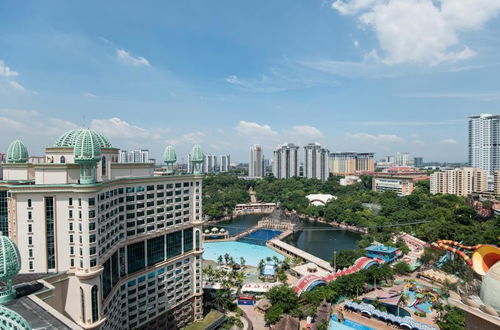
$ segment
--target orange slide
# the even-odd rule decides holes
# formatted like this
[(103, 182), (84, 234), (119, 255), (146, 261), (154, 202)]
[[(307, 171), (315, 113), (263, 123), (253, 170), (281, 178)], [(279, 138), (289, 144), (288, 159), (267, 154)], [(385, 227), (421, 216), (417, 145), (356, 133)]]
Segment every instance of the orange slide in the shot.
[[(458, 242), (450, 240), (440, 240), (432, 245), (440, 249), (450, 251), (462, 257), (472, 270), (481, 275), (485, 275), (488, 271), (496, 262), (500, 261), (500, 248), (493, 245), (480, 244), (472, 246), (467, 246), (463, 245)], [(472, 258), (471, 258), (463, 251), (458, 249), (463, 249), (473, 251)]]

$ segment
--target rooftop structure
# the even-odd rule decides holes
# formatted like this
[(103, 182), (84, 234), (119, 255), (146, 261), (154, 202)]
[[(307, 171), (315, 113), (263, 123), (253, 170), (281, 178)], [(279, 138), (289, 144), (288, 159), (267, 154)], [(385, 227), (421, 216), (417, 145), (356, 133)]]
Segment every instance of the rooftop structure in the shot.
[(310, 194), (306, 196), (306, 197), (312, 205), (317, 206), (325, 206), (329, 201), (338, 199), (337, 198), (337, 197), (330, 194)]
[(173, 168), (174, 164), (177, 160), (177, 158), (175, 150), (173, 146), (171, 145), (170, 145), (166, 147), (163, 156), (163, 161), (166, 163), (167, 171), (168, 174), (173, 173)]
[(9, 146), (7, 152), (7, 162), (10, 163), (26, 163), (28, 159), (28, 152), (26, 146), (19, 140), (14, 140)]
[(20, 271), (21, 265), (20, 255), (18, 250), (16, 246), (11, 239), (6, 236), (0, 236), (0, 281), (6, 284), (0, 291), (0, 303), (4, 303), (11, 300), (15, 298), (15, 291), (12, 286), (12, 278)]
[(365, 249), (365, 253), (367, 257), (375, 259), (381, 259), (385, 261), (386, 262), (391, 262), (395, 260), (401, 253), (402, 252), (393, 247), (381, 245), (373, 245), (366, 248)]

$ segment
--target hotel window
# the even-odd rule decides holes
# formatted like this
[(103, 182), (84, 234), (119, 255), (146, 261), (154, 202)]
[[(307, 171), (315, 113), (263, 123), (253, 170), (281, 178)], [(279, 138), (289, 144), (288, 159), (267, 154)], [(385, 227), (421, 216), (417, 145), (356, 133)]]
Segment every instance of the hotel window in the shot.
[(28, 244), (31, 245), (32, 245), (32, 238), (30, 235), (28, 238)]
[(72, 206), (73, 204), (73, 199), (71, 198), (69, 198), (68, 202), (69, 206)]
[(28, 220), (32, 220), (32, 213), (30, 210), (28, 213)]
[(31, 261), (29, 261), (29, 270), (33, 270), (33, 262)]
[(82, 219), (82, 211), (79, 211), (79, 219)]
[(73, 235), (69, 235), (69, 239), (70, 243), (73, 243)]
[(28, 199), (27, 202), (29, 208), (33, 207), (32, 206), (32, 200), (30, 199)]
[(91, 206), (95, 206), (95, 198), (89, 198), (88, 201), (88, 205)]
[(32, 225), (30, 224), (28, 224), (28, 232), (31, 233), (32, 233)]
[(82, 206), (82, 202), (81, 198), (78, 198), (78, 206), (81, 207)]
[(74, 267), (74, 259), (70, 259), (70, 267)]
[(33, 256), (33, 250), (31, 249), (29, 249), (29, 257), (32, 258)]
[(182, 231), (176, 231), (178, 232), (171, 233), (167, 235), (167, 258), (171, 258), (180, 255), (182, 252)]
[(69, 224), (69, 231), (73, 231), (73, 224), (71, 221)]
[(155, 238), (147, 240), (147, 262), (148, 266), (151, 266), (155, 264), (164, 260), (165, 260), (165, 238), (164, 236), (160, 236)]
[(70, 255), (74, 255), (74, 248), (72, 245), (70, 248)]
[(72, 219), (73, 217), (73, 211), (71, 210), (69, 210), (69, 218)]
[(92, 317), (92, 322), (97, 322), (98, 318), (99, 320), (98, 311), (98, 289), (96, 285), (94, 285), (91, 290), (91, 297)]
[(131, 244), (127, 246), (127, 254), (128, 274), (133, 273), (139, 270), (144, 269), (145, 265), (145, 245), (143, 241), (137, 243)]

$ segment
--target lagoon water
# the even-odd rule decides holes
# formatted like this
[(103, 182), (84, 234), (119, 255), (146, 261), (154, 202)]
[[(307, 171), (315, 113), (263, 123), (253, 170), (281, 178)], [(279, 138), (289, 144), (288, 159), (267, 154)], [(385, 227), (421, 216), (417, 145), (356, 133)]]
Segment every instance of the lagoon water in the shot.
[[(342, 230), (337, 230), (337, 228), (325, 224), (314, 222), (304, 221), (304, 231), (296, 233), (286, 238), (284, 242), (310, 253), (326, 261), (330, 261), (334, 250), (339, 251), (349, 249), (356, 249), (358, 240), (362, 237), (360, 234)], [(257, 223), (264, 215), (245, 215), (234, 219), (218, 223), (216, 226), (226, 228), (231, 235), (237, 234), (257, 224)]]

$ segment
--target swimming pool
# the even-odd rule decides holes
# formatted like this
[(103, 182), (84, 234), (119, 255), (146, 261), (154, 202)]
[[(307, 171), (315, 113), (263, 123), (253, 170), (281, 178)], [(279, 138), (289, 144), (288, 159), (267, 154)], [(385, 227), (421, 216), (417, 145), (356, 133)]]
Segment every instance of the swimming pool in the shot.
[(374, 330), (374, 329), (358, 323), (350, 320), (346, 319), (341, 323), (338, 322), (337, 315), (335, 315), (335, 314), (331, 316), (331, 319), (329, 325), (329, 330), (341, 329), (345, 329), (345, 330), (349, 329), (364, 330)]
[(226, 242), (207, 242), (203, 243), (204, 250), (203, 257), (206, 260), (216, 261), (221, 254), (223, 256), (227, 253), (234, 258), (235, 262), (239, 262), (240, 257), (243, 257), (246, 261), (246, 265), (249, 265), (257, 267), (261, 259), (264, 259), (275, 256), (280, 260), (285, 259), (282, 255), (269, 248), (264, 246), (236, 241), (230, 241)]
[[(427, 314), (431, 312), (431, 310), (432, 302), (427, 298), (422, 302), (417, 305), (416, 307), (413, 305), (415, 301), (416, 303), (417, 297), (416, 298), (417, 293), (418, 292), (407, 289), (405, 291), (409, 298), (409, 308), (414, 312), (419, 312), (423, 311)], [(417, 288), (421, 290), (425, 288), (421, 286), (417, 286)]]

